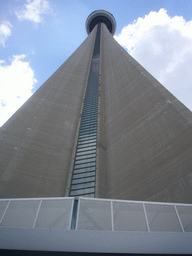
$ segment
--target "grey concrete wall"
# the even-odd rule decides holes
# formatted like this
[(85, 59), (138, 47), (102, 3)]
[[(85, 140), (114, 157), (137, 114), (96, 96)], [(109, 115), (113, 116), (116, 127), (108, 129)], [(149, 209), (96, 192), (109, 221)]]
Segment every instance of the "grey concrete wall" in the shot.
[(76, 138), (78, 134), (78, 126), (80, 118), (87, 81), (87, 77), (89, 69), (95, 35), (94, 30), (87, 39), (82, 44), (71, 56), (39, 89), (2, 127), (0, 133), (0, 198), (31, 197), (63, 196), (67, 194), (67, 182), (69, 178), (73, 161), (74, 147), (76, 144)]
[(104, 90), (104, 97), (105, 126), (107, 178), (107, 188), (106, 198), (111, 198), (137, 200), (145, 200), (175, 202), (192, 203), (192, 113), (170, 93), (140, 65), (114, 40), (105, 26), (104, 27), (102, 46), (102, 66), (101, 83)]
[[(136, 200), (146, 200), (172, 202), (192, 203), (192, 113), (171, 94), (140, 65), (117, 43), (103, 24), (101, 39), (101, 56), (99, 92), (98, 128), (96, 184), (96, 197), (106, 198)], [(69, 188), (75, 150), (91, 58), (96, 30), (93, 31), (84, 42), (74, 53), (42, 86), (7, 122), (1, 129), (0, 134), (0, 198), (27, 197), (67, 196)]]

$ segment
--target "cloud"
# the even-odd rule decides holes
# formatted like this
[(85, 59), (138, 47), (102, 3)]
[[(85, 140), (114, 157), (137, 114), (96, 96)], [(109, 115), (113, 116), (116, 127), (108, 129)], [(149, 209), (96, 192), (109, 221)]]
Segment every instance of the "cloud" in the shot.
[(50, 12), (50, 6), (48, 1), (46, 0), (27, 0), (28, 4), (25, 4), (25, 8), (24, 9), (20, 11), (16, 11), (15, 13), (18, 18), (20, 21), (25, 20), (33, 21), (33, 22), (37, 23), (41, 23), (42, 21), (42, 15), (45, 14), (49, 14)]
[(115, 39), (142, 65), (173, 94), (190, 109), (192, 110), (192, 56), (192, 21), (186, 22), (183, 17), (179, 16), (170, 17), (165, 9), (160, 9), (159, 12), (152, 11), (143, 18), (138, 18), (137, 20), (123, 28), (121, 32)]
[(11, 30), (12, 26), (10, 23), (11, 22), (6, 21), (0, 24), (0, 46), (1, 44), (4, 48), (5, 46), (5, 41), (7, 40), (8, 36), (12, 35), (11, 34)]
[(27, 57), (23, 54), (21, 55), (14, 55), (10, 65), (6, 65), (5, 61), (0, 60), (0, 126), (27, 100), (32, 94), (32, 89), (37, 81), (34, 77), (34, 72), (30, 66), (29, 62), (23, 60)]

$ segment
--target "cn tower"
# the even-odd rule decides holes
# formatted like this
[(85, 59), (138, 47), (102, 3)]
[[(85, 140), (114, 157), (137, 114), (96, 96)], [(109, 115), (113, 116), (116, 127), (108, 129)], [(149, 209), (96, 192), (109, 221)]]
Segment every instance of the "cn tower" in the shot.
[(176, 255), (191, 254), (192, 246), (192, 113), (154, 78), (113, 39), (116, 27), (116, 22), (112, 14), (103, 10), (99, 10), (90, 14), (86, 22), (87, 38), (79, 47), (63, 64), (2, 127), (0, 133), (0, 246), (3, 252), (32, 255), (55, 252), (65, 255), (94, 255), (114, 255), (166, 254)]
[(188, 203), (192, 202), (192, 113), (153, 77), (114, 40), (113, 36), (116, 29), (116, 21), (112, 14), (103, 10), (99, 10), (90, 14), (86, 22), (86, 29), (88, 36), (79, 47), (34, 94), (1, 128), (0, 161), (0, 198), (68, 197), (80, 196), (102, 198), (131, 200)]

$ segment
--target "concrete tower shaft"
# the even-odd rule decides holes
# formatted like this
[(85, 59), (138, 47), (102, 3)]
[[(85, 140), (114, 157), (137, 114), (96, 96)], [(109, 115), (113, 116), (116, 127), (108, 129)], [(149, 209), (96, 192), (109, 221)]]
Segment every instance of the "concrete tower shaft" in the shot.
[[(139, 200), (192, 203), (192, 113), (177, 99), (166, 89), (133, 58), (115, 41), (104, 24), (101, 37), (101, 78), (100, 109), (99, 113), (101, 117), (100, 134), (98, 140), (99, 150), (102, 152), (98, 155), (104, 159), (100, 163), (99, 171), (102, 172), (102, 176), (107, 178), (104, 183), (100, 178), (100, 184), (106, 193), (105, 198), (126, 198), (132, 200)], [(100, 188), (100, 197), (102, 189)]]
[(79, 130), (86, 88), (96, 31), (95, 29), (79, 47), (59, 68), (33, 95), (0, 129), (0, 198), (7, 198), (44, 197), (53, 197), (68, 196), (68, 182), (71, 178), (70, 174), (73, 168), (74, 156), (76, 149), (78, 132)]
[(51, 197), (74, 196), (88, 193), (99, 198), (104, 198), (146, 201), (159, 201), (183, 203), (192, 203), (192, 113), (156, 80), (113, 39), (116, 23), (112, 15), (104, 11), (96, 11), (89, 16), (86, 22), (88, 36), (82, 44), (69, 58), (11, 118), (2, 127), (0, 131), (0, 198), (27, 197)]

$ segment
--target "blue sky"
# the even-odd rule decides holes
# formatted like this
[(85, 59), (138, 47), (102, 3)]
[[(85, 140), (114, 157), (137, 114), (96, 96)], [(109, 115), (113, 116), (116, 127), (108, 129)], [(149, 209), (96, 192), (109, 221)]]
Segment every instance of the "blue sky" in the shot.
[(192, 15), (192, 0), (186, 0), (96, 0), (2, 0), (0, 2), (0, 126), (49, 78), (49, 77), (73, 52), (83, 41), (86, 38), (85, 23), (87, 16), (93, 11), (99, 9), (107, 10), (113, 14), (117, 22), (117, 29), (115, 35), (115, 39), (138, 61), (190, 109), (192, 110)]

